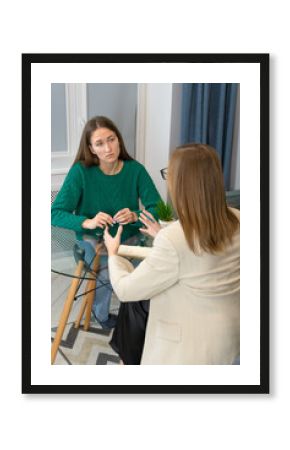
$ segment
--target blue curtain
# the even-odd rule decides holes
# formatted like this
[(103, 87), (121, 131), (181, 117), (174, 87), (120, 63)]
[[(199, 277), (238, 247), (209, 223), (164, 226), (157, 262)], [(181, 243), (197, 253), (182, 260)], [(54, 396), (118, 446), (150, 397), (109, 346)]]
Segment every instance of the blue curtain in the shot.
[(238, 84), (222, 83), (201, 83), (197, 84), (183, 84), (182, 99), (181, 145), (192, 142), (199, 143), (208, 144), (214, 147), (217, 151), (220, 157), (223, 169), (225, 189), (229, 189), (233, 135)]

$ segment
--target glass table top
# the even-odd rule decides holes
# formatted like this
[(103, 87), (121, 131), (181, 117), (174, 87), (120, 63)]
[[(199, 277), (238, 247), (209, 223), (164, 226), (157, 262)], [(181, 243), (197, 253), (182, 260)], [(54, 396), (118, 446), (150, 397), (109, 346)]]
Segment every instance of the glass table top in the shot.
[[(84, 251), (78, 244), (78, 240), (74, 231), (62, 228), (51, 226), (51, 271), (60, 274), (70, 277), (76, 277), (75, 274), (77, 264), (82, 258), (84, 261)], [(152, 238), (146, 236), (139, 232), (138, 233), (121, 244), (128, 246), (147, 247), (152, 247)], [(240, 190), (226, 192), (226, 197), (228, 205), (240, 209)], [(96, 274), (91, 271), (87, 264), (85, 264), (83, 272), (80, 278), (85, 279), (96, 279)], [(98, 242), (102, 244), (103, 240), (102, 236), (98, 236), (92, 244), (95, 246)], [(103, 243), (100, 253), (101, 257), (107, 255), (105, 247)], [(92, 236), (85, 237), (83, 239), (92, 241)], [(130, 258), (130, 255), (126, 252), (125, 256)]]
[[(70, 277), (73, 277), (85, 279), (96, 279), (96, 274), (90, 268), (91, 264), (84, 263), (84, 268), (80, 277), (76, 277), (75, 273), (77, 264), (80, 260), (84, 260), (84, 250), (79, 244), (80, 241), (78, 240), (74, 231), (62, 228), (51, 226), (51, 271), (55, 273)], [(138, 233), (121, 244), (126, 246), (151, 247), (152, 245), (152, 239), (139, 232)], [(92, 236), (84, 236), (82, 240), (89, 241), (94, 247), (98, 244), (101, 244), (100, 253), (100, 258), (107, 256), (106, 248), (103, 242), (102, 235), (93, 240)]]

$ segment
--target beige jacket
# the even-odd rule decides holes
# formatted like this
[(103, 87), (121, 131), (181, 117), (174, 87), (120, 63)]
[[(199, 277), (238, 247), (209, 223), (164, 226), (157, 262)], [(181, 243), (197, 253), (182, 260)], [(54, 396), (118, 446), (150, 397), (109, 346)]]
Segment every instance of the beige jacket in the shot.
[[(240, 251), (239, 232), (235, 235), (232, 243), (220, 256), (207, 253), (197, 256), (189, 249), (180, 223), (178, 221), (159, 232), (155, 239), (150, 255), (135, 269), (128, 260), (120, 256), (109, 257), (109, 269), (112, 286), (121, 302), (126, 302), (151, 299), (144, 347), (141, 364), (187, 364), (191, 365), (218, 364), (231, 364), (239, 353), (240, 330), (240, 308), (239, 304), (240, 292), (240, 268), (239, 259)], [(239, 217), (239, 210), (232, 211)]]

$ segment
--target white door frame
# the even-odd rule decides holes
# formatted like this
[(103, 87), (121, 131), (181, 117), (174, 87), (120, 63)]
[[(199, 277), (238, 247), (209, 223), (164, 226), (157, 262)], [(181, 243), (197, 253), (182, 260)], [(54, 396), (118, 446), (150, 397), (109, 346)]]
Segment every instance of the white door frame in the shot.
[(76, 154), (79, 144), (82, 131), (87, 119), (87, 92), (85, 83), (67, 83), (65, 87), (66, 117), (67, 145), (66, 151), (58, 152), (52, 152), (51, 157), (51, 190), (55, 191), (59, 190), (68, 171), (72, 164)]
[(149, 84), (138, 84), (138, 91), (137, 120), (136, 145), (136, 159), (144, 165), (152, 178), (162, 198), (167, 200), (167, 186), (165, 181), (161, 179), (160, 169), (167, 167), (170, 153), (171, 143), (171, 127), (172, 105), (172, 94), (173, 84)]

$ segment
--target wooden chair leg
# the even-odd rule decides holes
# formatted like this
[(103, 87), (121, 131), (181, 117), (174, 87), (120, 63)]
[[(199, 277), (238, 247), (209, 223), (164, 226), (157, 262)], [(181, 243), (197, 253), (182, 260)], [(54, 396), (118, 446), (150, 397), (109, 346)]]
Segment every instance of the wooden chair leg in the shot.
[[(91, 280), (87, 281), (86, 287), (86, 291), (89, 293), (85, 295), (78, 316), (75, 322), (75, 328), (79, 328), (81, 320), (82, 320), (84, 313), (86, 314), (85, 318), (84, 329), (86, 332), (89, 328), (91, 317), (92, 307), (95, 294), (96, 282), (95, 278)], [(102, 245), (98, 243), (95, 248), (96, 255), (93, 262), (92, 266), (92, 270), (96, 273), (99, 266), (100, 252)]]
[(74, 300), (80, 281), (79, 278), (81, 275), (83, 269), (84, 263), (83, 261), (79, 261), (76, 269), (74, 275), (77, 278), (74, 278), (71, 284), (64, 306), (59, 322), (58, 326), (51, 349), (51, 364), (53, 364), (63, 335), (64, 331)]

